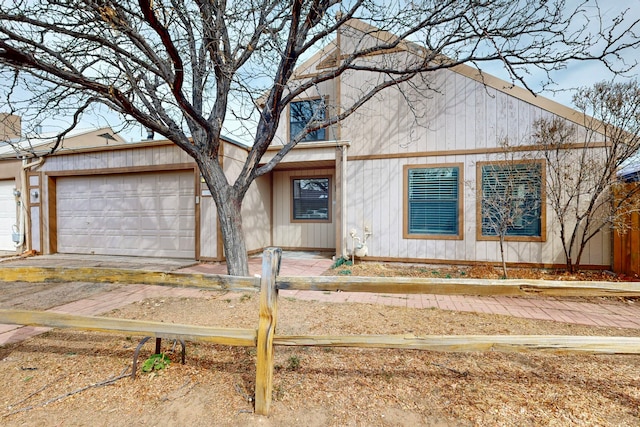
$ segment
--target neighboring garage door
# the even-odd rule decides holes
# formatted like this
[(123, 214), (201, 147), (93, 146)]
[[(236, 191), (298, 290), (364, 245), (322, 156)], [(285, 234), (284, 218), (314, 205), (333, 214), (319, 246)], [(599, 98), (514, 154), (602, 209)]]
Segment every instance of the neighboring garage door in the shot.
[(0, 250), (7, 251), (16, 251), (16, 246), (13, 241), (12, 236), (13, 228), (16, 223), (16, 200), (13, 193), (15, 186), (15, 180), (0, 180)]
[(164, 257), (195, 258), (195, 196), (193, 171), (146, 173), (69, 177), (59, 177), (56, 181), (57, 249), (58, 253), (67, 253)]

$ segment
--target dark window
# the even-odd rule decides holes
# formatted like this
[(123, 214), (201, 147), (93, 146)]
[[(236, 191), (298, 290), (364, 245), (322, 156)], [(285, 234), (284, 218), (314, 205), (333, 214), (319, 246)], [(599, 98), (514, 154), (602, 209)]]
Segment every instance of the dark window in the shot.
[(528, 164), (486, 165), (482, 166), (482, 236), (501, 236), (503, 231), (505, 236), (541, 237), (542, 175), (542, 165), (538, 163)]
[(330, 203), (330, 182), (329, 178), (306, 178), (302, 179), (293, 179), (293, 219), (296, 220), (328, 221), (330, 217), (329, 215)]
[(459, 167), (434, 167), (432, 168), (417, 168), (408, 170), (408, 234), (443, 235), (459, 235)]
[[(290, 139), (296, 138), (300, 133), (304, 131), (307, 126), (310, 122), (325, 121), (325, 107), (323, 99), (315, 99), (293, 102), (290, 105)], [(319, 141), (326, 140), (326, 128), (322, 128), (307, 133), (300, 141)]]

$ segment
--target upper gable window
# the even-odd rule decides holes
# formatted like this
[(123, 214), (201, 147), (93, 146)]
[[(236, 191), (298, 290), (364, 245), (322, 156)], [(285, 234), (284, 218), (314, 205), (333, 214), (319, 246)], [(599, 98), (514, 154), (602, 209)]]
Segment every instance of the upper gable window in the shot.
[[(289, 136), (292, 140), (305, 130), (308, 123), (318, 121), (324, 121), (326, 117), (325, 103), (322, 98), (308, 100), (298, 101), (290, 103), (290, 132)], [(326, 140), (326, 128), (322, 128), (307, 133), (300, 141), (322, 141)]]

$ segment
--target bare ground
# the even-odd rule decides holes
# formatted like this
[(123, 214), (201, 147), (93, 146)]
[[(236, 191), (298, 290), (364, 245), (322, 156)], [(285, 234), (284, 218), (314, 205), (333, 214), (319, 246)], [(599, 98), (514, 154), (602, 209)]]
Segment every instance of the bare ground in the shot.
[[(187, 364), (179, 364), (179, 351), (171, 352), (170, 342), (163, 347), (172, 360), (169, 367), (156, 373), (140, 374), (135, 382), (126, 377), (108, 384), (100, 384), (125, 372), (140, 338), (96, 333), (55, 330), (25, 342), (0, 348), (0, 382), (5, 385), (0, 402), (0, 424), (11, 426), (61, 425), (66, 426), (182, 425), (201, 426), (417, 426), (485, 426), (592, 425), (635, 426), (640, 424), (640, 357), (634, 356), (557, 355), (544, 353), (437, 353), (428, 351), (301, 348), (277, 348), (272, 413), (269, 417), (254, 416), (251, 398), (255, 379), (255, 349), (187, 342)], [(358, 304), (335, 304), (279, 298), (278, 332), (282, 334), (534, 334), (640, 336), (640, 330), (590, 327), (493, 315)], [(107, 314), (113, 317), (216, 326), (253, 328), (257, 324), (258, 298), (256, 294), (209, 293), (200, 299), (150, 299)], [(623, 305), (638, 303), (634, 300), (612, 299), (606, 302)], [(141, 361), (154, 351), (150, 342), (142, 350)]]

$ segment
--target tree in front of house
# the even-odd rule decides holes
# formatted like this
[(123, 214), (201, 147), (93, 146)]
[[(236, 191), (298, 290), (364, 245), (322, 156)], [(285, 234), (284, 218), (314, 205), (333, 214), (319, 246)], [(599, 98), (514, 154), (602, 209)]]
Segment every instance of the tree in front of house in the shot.
[[(0, 5), (0, 82), (9, 113), (27, 109), (37, 117), (65, 114), (73, 117), (72, 126), (95, 105), (104, 106), (175, 143), (195, 160), (217, 206), (229, 274), (248, 275), (248, 261), (240, 209), (249, 187), (257, 178), (270, 172), (299, 141), (313, 141), (315, 134), (353, 114), (383, 90), (462, 63), (478, 66), (489, 61), (503, 63), (513, 82), (529, 87), (525, 79), (532, 67), (547, 72), (563, 68), (568, 60), (600, 60), (613, 68), (627, 49), (637, 45), (636, 22), (627, 22), (623, 15), (605, 22), (595, 1), (578, 2), (571, 8), (564, 0), (408, 1), (353, 0), (261, 0), (228, 2), (224, 0), (4, 0)], [(266, 163), (261, 162), (291, 101), (318, 94), (318, 88), (346, 73), (362, 73), (369, 77), (367, 84), (357, 88), (357, 95), (321, 110), (306, 104), (297, 125), (297, 133), (281, 143), (279, 151)], [(231, 177), (226, 175), (221, 162), (221, 136), (232, 122), (241, 124), (252, 144), (241, 172)], [(352, 20), (369, 23), (370, 29), (340, 46), (339, 54), (324, 61), (327, 65), (298, 80), (295, 69), (316, 52), (333, 51), (338, 41), (347, 39)]]
[(544, 172), (543, 162), (526, 160), (516, 156), (514, 150), (505, 143), (501, 145), (504, 150), (499, 160), (483, 162), (478, 165), (477, 185), (481, 186), (480, 196), (476, 197), (481, 217), (481, 229), (479, 234), (481, 239), (497, 238), (499, 242), (503, 278), (508, 278), (505, 253), (505, 242), (509, 239), (540, 237), (543, 233), (541, 220), (544, 207), (542, 191)]
[(640, 151), (640, 86), (637, 81), (624, 83), (601, 82), (591, 87), (582, 88), (574, 95), (574, 103), (584, 115), (584, 122), (581, 127), (558, 118), (538, 120), (535, 124), (535, 138), (540, 147), (547, 165), (546, 186), (546, 199), (559, 226), (559, 236), (565, 256), (568, 272), (580, 267), (582, 256), (589, 242), (603, 230), (614, 229), (622, 230), (624, 222), (620, 220), (630, 213), (640, 209), (637, 196), (640, 186), (626, 186), (617, 178), (619, 170)]

